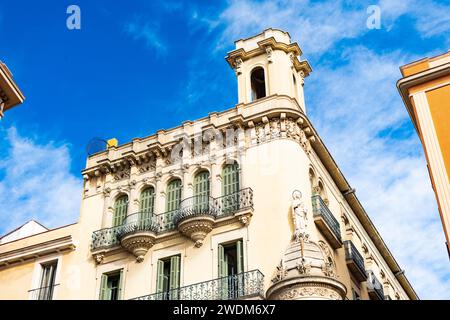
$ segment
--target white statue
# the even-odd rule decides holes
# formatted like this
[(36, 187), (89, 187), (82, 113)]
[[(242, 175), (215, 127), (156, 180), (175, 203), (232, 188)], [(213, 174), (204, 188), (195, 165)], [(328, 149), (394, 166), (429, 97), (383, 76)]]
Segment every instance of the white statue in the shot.
[(294, 235), (294, 239), (297, 240), (301, 238), (307, 238), (306, 232), (307, 224), (307, 209), (301, 199), (302, 195), (300, 191), (297, 190), (293, 192), (292, 197), (293, 220), (295, 228)]

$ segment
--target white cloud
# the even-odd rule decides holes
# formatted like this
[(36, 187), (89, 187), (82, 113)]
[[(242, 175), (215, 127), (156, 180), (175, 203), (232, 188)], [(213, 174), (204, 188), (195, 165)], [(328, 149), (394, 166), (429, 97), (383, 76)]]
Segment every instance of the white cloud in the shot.
[(63, 224), (76, 222), (79, 215), (79, 207), (81, 202), (82, 182), (70, 173), (70, 158), (68, 145), (57, 145), (52, 142), (41, 144), (35, 140), (21, 136), (14, 127), (7, 130), (0, 131), (4, 136), (0, 144), (2, 152), (2, 159), (0, 159), (0, 225), (2, 229), (1, 233), (5, 233), (31, 219), (35, 219), (49, 227), (57, 227)]
[(408, 15), (415, 20), (415, 26), (417, 30), (422, 37), (426, 38), (441, 34), (450, 31), (450, 14), (444, 14), (450, 11), (450, 3), (444, 4), (434, 1), (429, 1), (425, 2), (420, 0), (405, 0), (401, 1), (381, 0), (379, 4), (381, 12), (383, 23), (389, 30), (400, 16)]
[(135, 40), (143, 40), (148, 48), (153, 49), (158, 54), (165, 54), (167, 51), (167, 47), (161, 38), (159, 34), (159, 26), (155, 23), (146, 22), (142, 22), (137, 18), (132, 21), (129, 21), (125, 24), (124, 29), (125, 33), (131, 36)]
[(220, 22), (226, 26), (219, 43), (228, 44), (237, 39), (255, 34), (268, 27), (274, 27), (289, 30), (292, 37), (300, 42), (305, 51), (310, 54), (327, 50), (338, 39), (351, 38), (366, 30), (366, 23), (367, 15), (364, 7), (354, 8), (346, 10), (342, 1), (316, 2), (305, 0), (290, 1), (286, 0), (272, 1), (238, 1), (233, 0), (225, 10), (219, 16)]
[(414, 21), (416, 29), (424, 38), (450, 31), (450, 15), (444, 13), (450, 11), (450, 5), (440, 4), (429, 0), (425, 5), (423, 1), (415, 0), (396, 1), (388, 0), (383, 0), (376, 2), (369, 0), (351, 3), (345, 0), (327, 1), (293, 0), (259, 1), (255, 0), (230, 0), (228, 6), (218, 15), (219, 25), (214, 19), (209, 27), (223, 26), (224, 30), (218, 42), (219, 49), (237, 39), (256, 34), (269, 27), (281, 28), (289, 31), (293, 39), (298, 41), (306, 54), (322, 54), (336, 43), (344, 39), (351, 39), (362, 35), (370, 31), (366, 26), (366, 22), (369, 15), (366, 10), (371, 4), (379, 5), (381, 10), (381, 27), (390, 30), (395, 24), (397, 19), (404, 15), (409, 15)]

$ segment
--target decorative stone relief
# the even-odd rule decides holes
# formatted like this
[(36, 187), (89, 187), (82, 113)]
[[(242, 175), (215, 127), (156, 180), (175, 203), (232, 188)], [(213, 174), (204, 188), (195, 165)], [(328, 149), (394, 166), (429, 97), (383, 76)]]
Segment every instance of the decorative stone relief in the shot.
[(247, 214), (245, 215), (240, 215), (238, 219), (240, 223), (244, 226), (248, 226), (250, 222), (251, 216)]
[(311, 270), (311, 263), (304, 258), (301, 258), (297, 263), (297, 269), (300, 275), (309, 275)]
[(292, 51), (291, 53), (290, 51), (289, 56), (291, 64), (291, 68), (294, 68), (295, 64), (295, 55)]
[(101, 264), (103, 262), (105, 255), (104, 253), (98, 253), (100, 254), (96, 254), (95, 253), (94, 258), (97, 264)]
[(157, 168), (156, 167), (154, 163), (143, 163), (145, 164), (141, 164), (138, 168), (139, 173), (143, 173), (151, 171), (153, 171)]
[(130, 176), (130, 168), (126, 168), (124, 169), (119, 171), (115, 173), (113, 177), (115, 181), (119, 181), (121, 180), (128, 179)]
[(275, 298), (278, 300), (294, 300), (301, 299), (307, 297), (313, 297), (311, 296), (321, 297), (333, 300), (338, 300), (342, 299), (339, 294), (334, 291), (327, 288), (307, 287), (303, 287), (299, 288), (295, 288), (290, 290), (287, 290)]
[(103, 193), (105, 197), (109, 197), (111, 193), (112, 189), (111, 191), (111, 188), (107, 187), (103, 190)]
[(249, 122), (249, 128), (254, 128), (254, 139), (252, 136), (252, 132), (249, 139), (251, 144), (258, 144), (266, 142), (272, 139), (276, 139), (284, 137), (297, 141), (308, 154), (311, 152), (312, 148), (311, 146), (312, 138), (307, 136), (306, 130), (311, 130), (307, 127), (304, 131), (300, 126), (302, 122), (296, 121), (290, 117), (286, 118), (281, 116), (270, 119), (264, 116), (263, 121), (257, 123)]
[(268, 46), (265, 47), (266, 51), (267, 58), (269, 63), (272, 63), (273, 62), (272, 57), (273, 50), (272, 47)]
[(328, 245), (323, 241), (319, 241), (319, 246), (323, 252), (325, 258), (324, 261), (322, 268), (322, 273), (323, 271), (324, 275), (329, 277), (336, 278), (337, 274), (336, 271), (336, 267), (332, 251)]
[(237, 75), (243, 74), (242, 73), (242, 66), (243, 62), (241, 58), (236, 58), (234, 61), (234, 70), (236, 74)]
[(278, 282), (282, 280), (287, 276), (288, 272), (286, 267), (284, 266), (283, 261), (284, 260), (280, 260), (280, 264), (276, 267), (275, 276), (273, 277), (271, 281), (274, 283)]

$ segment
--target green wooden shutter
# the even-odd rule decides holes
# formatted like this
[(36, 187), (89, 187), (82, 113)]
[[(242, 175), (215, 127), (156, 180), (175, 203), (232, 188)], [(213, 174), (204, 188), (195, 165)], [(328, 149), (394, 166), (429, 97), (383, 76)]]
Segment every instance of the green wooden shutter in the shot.
[(219, 263), (218, 270), (218, 277), (220, 278), (219, 283), (220, 288), (219, 292), (220, 296), (219, 299), (228, 299), (228, 268), (227, 257), (225, 254), (225, 250), (223, 245), (219, 244), (218, 249), (218, 265)]
[(108, 284), (108, 277), (106, 274), (102, 274), (101, 277), (100, 290), (99, 295), (99, 299), (102, 300), (109, 300), (108, 295), (109, 297), (109, 291), (107, 286)]
[(140, 196), (139, 207), (139, 220), (142, 222), (148, 222), (154, 212), (154, 207), (155, 191), (153, 187), (149, 187), (142, 191)]
[(243, 272), (244, 272), (244, 265), (243, 248), (243, 244), (242, 240), (238, 240), (236, 244), (237, 254), (237, 273), (239, 274)]
[(128, 196), (124, 195), (123, 195), (116, 200), (114, 205), (113, 226), (113, 227), (120, 226), (123, 222), (127, 214), (128, 204)]
[(237, 163), (232, 164), (228, 164), (223, 167), (222, 174), (222, 195), (224, 196), (222, 199), (222, 207), (225, 214), (238, 209), (239, 207), (239, 194), (238, 192), (240, 188), (239, 175), (239, 168)]
[(167, 187), (166, 198), (166, 211), (171, 211), (179, 209), (179, 207), (181, 199), (181, 192), (182, 188), (181, 184), (181, 180), (177, 179), (170, 182)]
[(170, 290), (179, 288), (180, 272), (180, 256), (176, 255), (178, 256), (175, 256), (171, 257), (170, 262), (170, 286), (169, 288)]
[(226, 260), (225, 251), (223, 245), (219, 244), (218, 249), (218, 265), (219, 263), (218, 270), (218, 276), (219, 278), (228, 276), (228, 265)]
[(240, 186), (239, 177), (239, 168), (237, 163), (233, 163), (235, 164), (228, 164), (223, 167), (222, 174), (222, 193), (224, 196), (232, 194), (238, 191), (239, 191)]
[(157, 271), (156, 292), (158, 293), (162, 293), (164, 290), (164, 261), (160, 260), (158, 260), (157, 263)]
[(198, 208), (203, 210), (207, 209), (210, 193), (210, 185), (209, 172), (207, 171), (202, 171), (197, 174), (194, 179), (194, 204), (199, 206), (200, 207)]
[(117, 298), (118, 300), (122, 300), (123, 298), (123, 293), (124, 289), (123, 286), (124, 280), (124, 276), (123, 269), (121, 269), (119, 275), (118, 293)]

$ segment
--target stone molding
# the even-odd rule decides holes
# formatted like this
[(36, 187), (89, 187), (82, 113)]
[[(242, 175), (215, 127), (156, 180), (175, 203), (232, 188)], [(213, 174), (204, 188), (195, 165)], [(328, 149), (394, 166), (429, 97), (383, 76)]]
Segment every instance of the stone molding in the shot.
[(291, 300), (312, 299), (341, 300), (345, 299), (346, 293), (347, 291), (345, 286), (340, 282), (332, 278), (316, 276), (298, 276), (286, 278), (276, 283), (269, 288), (266, 293), (267, 300)]

